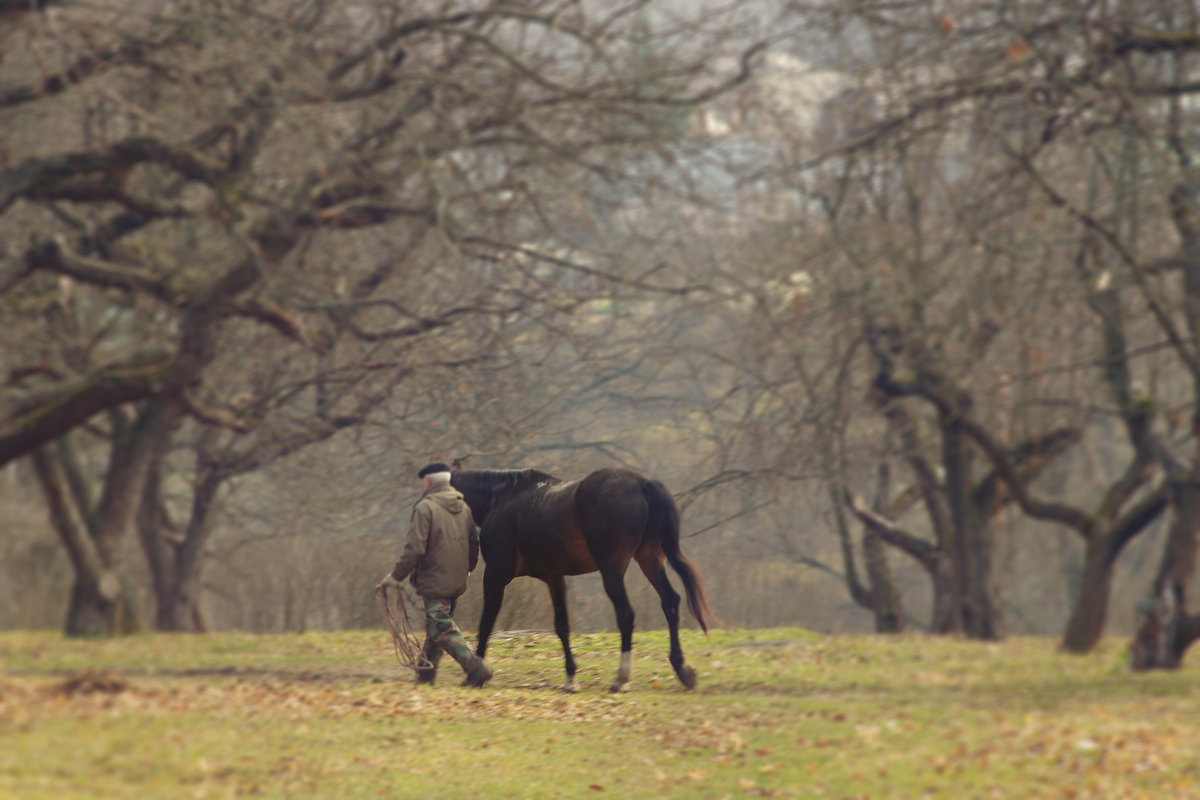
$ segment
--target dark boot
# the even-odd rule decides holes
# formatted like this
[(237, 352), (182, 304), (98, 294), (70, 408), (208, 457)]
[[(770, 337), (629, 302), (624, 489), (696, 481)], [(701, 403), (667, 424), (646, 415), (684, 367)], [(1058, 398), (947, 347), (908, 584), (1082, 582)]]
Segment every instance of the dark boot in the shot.
[(463, 685), (473, 687), (482, 687), (492, 676), (492, 672), (482, 659), (476, 658), (476, 663), (474, 667), (468, 671), (466, 678)]
[(418, 659), (417, 678), (416, 684), (434, 684), (439, 663), (443, 652), (441, 646), (431, 637), (427, 634), (422, 647), (422, 658)]

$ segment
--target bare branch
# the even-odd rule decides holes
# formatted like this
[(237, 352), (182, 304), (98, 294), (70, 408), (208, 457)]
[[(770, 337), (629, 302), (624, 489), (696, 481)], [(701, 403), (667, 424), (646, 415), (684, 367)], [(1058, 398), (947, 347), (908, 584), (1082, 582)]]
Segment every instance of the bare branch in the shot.
[(151, 163), (166, 167), (189, 179), (214, 186), (220, 178), (221, 172), (218, 167), (190, 150), (172, 145), (154, 137), (136, 137), (127, 139), (97, 151), (68, 153), (42, 157), (30, 157), (14, 167), (0, 174), (0, 213), (21, 197), (41, 198), (52, 197), (60, 190), (66, 196), (70, 195), (63, 182), (82, 176), (103, 173), (117, 178), (137, 164)]
[(921, 563), (931, 573), (936, 567), (935, 561), (937, 549), (933, 544), (907, 532), (890, 521), (870, 510), (861, 499), (846, 489), (845, 498), (847, 506), (858, 519), (877, 533), (885, 541)]

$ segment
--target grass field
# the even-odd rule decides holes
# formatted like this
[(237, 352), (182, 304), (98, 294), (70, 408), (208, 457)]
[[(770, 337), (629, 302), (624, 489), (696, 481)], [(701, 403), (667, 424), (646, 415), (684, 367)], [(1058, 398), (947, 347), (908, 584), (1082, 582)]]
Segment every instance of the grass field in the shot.
[(0, 633), (0, 798), (513, 798), (696, 797), (895, 798), (1200, 798), (1200, 680), (1191, 666), (1170, 674), (1131, 675), (1124, 666), (1123, 642), (1111, 641), (1086, 658), (1062, 655), (1051, 640), (1018, 638), (996, 645), (922, 637), (825, 637), (794, 629), (684, 633), (684, 649), (701, 680), (691, 693), (677, 684), (666, 661), (665, 632), (636, 633), (633, 691), (614, 696), (605, 691), (617, 664), (615, 634), (576, 636), (582, 692), (570, 696), (559, 691), (563, 673), (557, 639), (539, 633), (495, 637), (489, 658), (496, 677), (483, 691), (460, 688), (457, 668), (448, 660), (438, 685), (418, 688), (395, 661), (387, 634), (376, 631), (264, 636), (229, 634), (201, 636), (144, 635), (114, 640), (73, 641), (51, 632)]

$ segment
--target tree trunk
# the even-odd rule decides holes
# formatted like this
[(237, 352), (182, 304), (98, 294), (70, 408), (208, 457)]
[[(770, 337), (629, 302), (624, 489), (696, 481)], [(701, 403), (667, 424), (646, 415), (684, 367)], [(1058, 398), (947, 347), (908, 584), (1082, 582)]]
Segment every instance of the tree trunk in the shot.
[(86, 476), (70, 472), (77, 460), (72, 452), (71, 434), (62, 438), (52, 447), (43, 447), (34, 452), (33, 460), (53, 524), (73, 566), (74, 578), (64, 630), (69, 635), (111, 635), (136, 631), (140, 626), (127, 586), (123, 585), (121, 543), (134, 518), (149, 462), (166, 437), (165, 430), (177, 417), (168, 411), (174, 403), (159, 399), (145, 404), (131, 422), (125, 410), (114, 410), (109, 414), (112, 425), (110, 453), (98, 502), (92, 507)]
[(993, 573), (993, 537), (987, 509), (972, 506), (968, 515), (969, 528), (960, 535), (959, 546), (963, 549), (958, 560), (963, 577), (962, 598), (962, 613), (964, 633), (969, 638), (988, 641), (999, 641), (1005, 634), (1003, 617), (996, 599), (996, 589)]
[(73, 500), (78, 496), (71, 490), (58, 449), (68, 446), (64, 441), (58, 446), (41, 447), (32, 454), (32, 459), (54, 527), (72, 564), (74, 578), (63, 630), (69, 636), (101, 636), (130, 631), (137, 627), (136, 615), (126, 607), (127, 596), (123, 589), (113, 548), (101, 546), (88, 528), (86, 520), (88, 509), (79, 509)]
[[(162, 459), (169, 441), (170, 426), (161, 430), (163, 437), (149, 466), (137, 518), (139, 538), (151, 574), (156, 606), (156, 628), (161, 631), (182, 632), (206, 632), (207, 626), (202, 609), (202, 579), (203, 553), (209, 539), (212, 503), (223, 477), (204, 456), (204, 446), (200, 447), (190, 515), (182, 535), (177, 535), (171, 528), (161, 491)], [(211, 431), (206, 431), (202, 437), (216, 435)], [(177, 420), (181, 413), (177, 407), (174, 412)]]
[(1061, 646), (1065, 651), (1075, 653), (1087, 653), (1094, 647), (1103, 635), (1112, 580), (1114, 563), (1109, 551), (1108, 537), (1093, 531), (1088, 538), (1078, 594), (1073, 601), (1072, 610), (1063, 635)]
[(136, 625), (135, 616), (125, 608), (125, 597), (119, 580), (114, 572), (106, 571), (97, 576), (90, 574), (77, 574), (73, 583), (64, 628), (65, 634), (69, 636), (107, 636), (116, 633), (130, 632)]
[(991, 574), (991, 553), (989, 548), (969, 546), (974, 532), (969, 531), (955, 544), (958, 549), (953, 555), (939, 553), (938, 568), (932, 573), (934, 598), (931, 632), (942, 634), (960, 634), (969, 638), (996, 642), (1004, 637), (1002, 617), (994, 597), (994, 587)]
[[(902, 601), (888, 564), (883, 540), (877, 530), (870, 525), (866, 525), (862, 538), (863, 559), (866, 573), (866, 586), (859, 580), (850, 528), (846, 516), (845, 488), (830, 483), (830, 498), (834, 507), (838, 533), (841, 544), (847, 585), (854, 603), (872, 612), (876, 633), (897, 633), (905, 630)], [(886, 494), (888, 485), (886, 464), (880, 466), (880, 495)], [(877, 497), (876, 508), (880, 504)]]
[(173, 616), (170, 600), (174, 593), (174, 579), (172, 567), (174, 542), (169, 529), (170, 525), (161, 497), (161, 473), (164, 450), (160, 448), (152, 457), (148, 467), (135, 523), (141, 548), (149, 569), (152, 590), (155, 601), (155, 629), (162, 631), (171, 630), (170, 621)]
[(962, 615), (961, 588), (958, 572), (953, 560), (942, 551), (936, 555), (934, 568), (930, 572), (932, 581), (933, 599), (930, 627), (932, 633), (944, 635), (949, 634), (961, 634), (964, 630)]
[(205, 628), (202, 610), (202, 573), (204, 552), (211, 535), (211, 514), (214, 499), (223, 479), (218, 471), (209, 466), (202, 466), (194, 489), (191, 513), (182, 542), (176, 550), (174, 560), (173, 593), (170, 599), (171, 617), (169, 630), (197, 632), (204, 632)]
[(173, 593), (164, 598), (160, 607), (159, 630), (177, 632), (205, 633), (208, 628), (201, 606), (202, 583), (200, 574), (175, 582)]
[(1139, 604), (1137, 611), (1137, 625), (1130, 647), (1130, 668), (1135, 671), (1146, 671), (1154, 669), (1177, 669), (1182, 665), (1183, 657), (1189, 647), (1200, 635), (1200, 617), (1188, 615), (1178, 591), (1178, 586), (1156, 582), (1156, 593)]
[[(1192, 580), (1196, 564), (1197, 538), (1200, 527), (1200, 457), (1194, 456), (1189, 467), (1167, 459), (1166, 465), (1172, 479), (1171, 499), (1174, 512), (1162, 561), (1154, 582), (1151, 597), (1139, 607), (1138, 622), (1131, 648), (1131, 667), (1136, 670), (1179, 668), (1187, 649), (1200, 635), (1200, 617), (1188, 613), (1188, 586)], [(1200, 373), (1195, 365), (1200, 354), (1200, 202), (1200, 190), (1190, 169), (1187, 179), (1179, 184), (1170, 195), (1173, 221), (1181, 240), (1185, 319), (1191, 342), (1189, 357), (1181, 360), (1190, 371), (1193, 404), (1191, 438), (1194, 449), (1200, 437)]]
[(880, 536), (874, 530), (868, 529), (864, 532), (862, 545), (865, 567), (869, 582), (876, 633), (900, 633), (906, 629), (901, 598), (887, 563), (885, 546)]
[(1170, 527), (1162, 561), (1149, 598), (1140, 603), (1137, 612), (1137, 624), (1130, 650), (1130, 667), (1137, 671), (1156, 669), (1176, 669), (1181, 665), (1186, 650), (1200, 635), (1200, 618), (1188, 614), (1188, 585), (1194, 570), (1197, 547), (1197, 532), (1200, 528), (1200, 487), (1192, 480), (1177, 482), (1174, 501), (1175, 514)]
[[(942, 462), (945, 473), (944, 490), (950, 514), (951, 527), (941, 538), (940, 547), (946, 551), (955, 574), (946, 587), (951, 594), (942, 601), (956, 606), (952, 616), (957, 626), (954, 631), (973, 639), (994, 640), (1001, 638), (1001, 627), (998, 609), (993, 597), (994, 589), (992, 574), (992, 537), (988, 519), (991, 508), (991, 495), (985, 494), (981, 500), (972, 480), (972, 458), (963, 426), (957, 415), (941, 411), (939, 417), (942, 445)], [(961, 401), (960, 406), (969, 409), (969, 402)]]

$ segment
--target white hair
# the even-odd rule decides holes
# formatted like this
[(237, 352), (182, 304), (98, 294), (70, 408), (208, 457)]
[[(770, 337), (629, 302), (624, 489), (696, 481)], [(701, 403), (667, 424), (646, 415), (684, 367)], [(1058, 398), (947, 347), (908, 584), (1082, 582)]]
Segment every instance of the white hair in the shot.
[(451, 473), (448, 471), (443, 471), (441, 472), (437, 472), (427, 473), (425, 477), (429, 479), (434, 485), (449, 484), (451, 479)]

